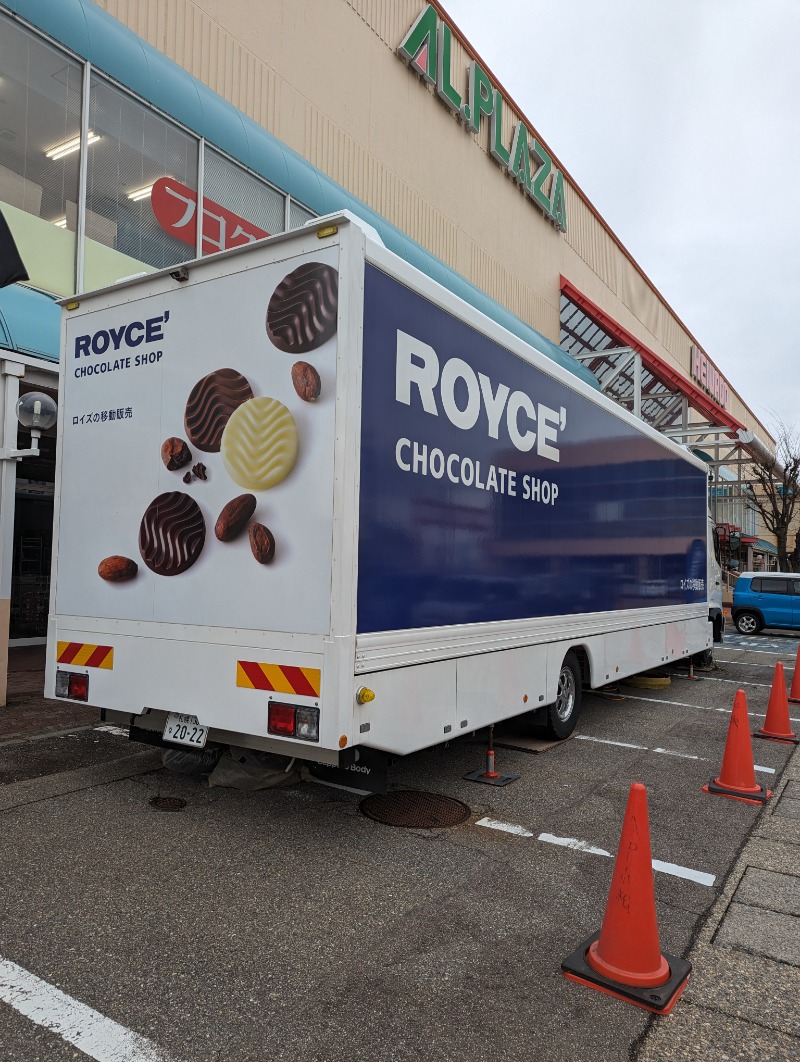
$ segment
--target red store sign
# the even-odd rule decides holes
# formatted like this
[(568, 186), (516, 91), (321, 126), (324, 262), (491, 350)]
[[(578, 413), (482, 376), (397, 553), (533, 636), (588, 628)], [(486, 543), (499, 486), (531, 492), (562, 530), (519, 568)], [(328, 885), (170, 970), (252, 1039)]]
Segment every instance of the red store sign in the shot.
[[(155, 217), (164, 230), (192, 247), (196, 247), (197, 192), (171, 178), (163, 177), (154, 182), (151, 195), (151, 204)], [(202, 250), (203, 255), (246, 245), (271, 234), (208, 198), (203, 197)]]
[(724, 409), (728, 410), (729, 396), (729, 387), (727, 382), (716, 367), (696, 345), (691, 345), (691, 375)]

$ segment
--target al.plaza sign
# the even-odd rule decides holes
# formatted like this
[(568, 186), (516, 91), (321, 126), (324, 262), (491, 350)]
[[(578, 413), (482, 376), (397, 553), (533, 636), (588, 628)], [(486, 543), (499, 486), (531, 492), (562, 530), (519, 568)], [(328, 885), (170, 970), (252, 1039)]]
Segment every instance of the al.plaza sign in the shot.
[(567, 223), (563, 175), (553, 164), (551, 157), (542, 144), (532, 136), (523, 121), (516, 122), (509, 146), (506, 146), (503, 128), (503, 95), (492, 84), (486, 73), (474, 59), (467, 68), (467, 97), (462, 97), (453, 84), (451, 65), (452, 32), (447, 23), (440, 19), (434, 6), (429, 3), (411, 27), (397, 50), (401, 59), (427, 82), (435, 87), (438, 96), (462, 123), (467, 132), (478, 133), (483, 117), (490, 121), (489, 151), (494, 160), (558, 229), (566, 233)]

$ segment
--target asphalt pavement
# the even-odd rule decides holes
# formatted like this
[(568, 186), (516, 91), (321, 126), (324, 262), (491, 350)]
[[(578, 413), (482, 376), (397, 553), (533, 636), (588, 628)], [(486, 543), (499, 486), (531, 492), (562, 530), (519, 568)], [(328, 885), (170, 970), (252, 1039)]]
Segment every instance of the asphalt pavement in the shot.
[[(525, 728), (509, 728), (497, 750), (498, 768), (521, 776), (503, 789), (470, 782), (463, 776), (484, 764), (483, 733), (400, 760), (391, 771), (392, 789), (443, 794), (467, 804), (467, 819), (451, 829), (397, 829), (364, 817), (360, 795), (310, 782), (253, 792), (208, 787), (207, 781), (164, 771), (158, 750), (127, 742), (123, 729), (101, 725), (96, 711), (42, 700), (34, 653), (12, 673), (10, 707), (0, 710), (0, 894), (0, 1040), (4, 1062), (96, 1058), (108, 1062), (245, 1062), (272, 1059), (329, 1062), (488, 1059), (790, 1060), (800, 1056), (800, 757), (795, 746), (753, 740), (756, 777), (774, 791), (764, 808), (709, 795), (700, 786), (720, 773), (734, 692), (745, 688), (753, 729), (762, 722), (776, 659), (782, 659), (791, 682), (799, 638), (771, 632), (750, 638), (733, 635), (715, 655), (715, 669), (692, 678), (675, 670), (668, 688), (620, 687), (620, 700), (587, 694), (576, 737), (539, 753), (526, 748)], [(559, 963), (601, 925), (629, 787), (635, 780), (646, 784), (653, 858), (662, 862), (653, 878), (661, 948), (694, 964), (687, 988), (670, 1017), (659, 1017), (563, 979)], [(178, 812), (159, 812), (150, 801), (166, 796), (187, 802)], [(794, 730), (800, 729), (800, 706), (790, 706)]]

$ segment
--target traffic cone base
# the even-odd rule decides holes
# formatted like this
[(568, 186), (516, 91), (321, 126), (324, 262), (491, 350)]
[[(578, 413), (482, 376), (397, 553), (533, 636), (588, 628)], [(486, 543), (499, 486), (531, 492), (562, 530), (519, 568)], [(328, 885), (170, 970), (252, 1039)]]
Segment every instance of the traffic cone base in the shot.
[(769, 732), (763, 729), (753, 732), (752, 736), (758, 738), (772, 741), (789, 745), (796, 745), (800, 744), (800, 739), (793, 732), (789, 735)]
[(718, 784), (718, 780), (714, 780), (701, 787), (704, 792), (725, 797), (747, 803), (759, 806), (763, 805), (772, 795), (772, 791), (760, 786), (759, 785), (757, 794), (749, 791), (741, 791), (729, 788)]
[(667, 969), (667, 979), (661, 984), (648, 987), (636, 987), (616, 981), (599, 973), (590, 966), (586, 957), (601, 935), (599, 931), (594, 934), (561, 963), (562, 974), (569, 980), (660, 1015), (670, 1014), (685, 988), (692, 967), (689, 961), (665, 953), (661, 953)]

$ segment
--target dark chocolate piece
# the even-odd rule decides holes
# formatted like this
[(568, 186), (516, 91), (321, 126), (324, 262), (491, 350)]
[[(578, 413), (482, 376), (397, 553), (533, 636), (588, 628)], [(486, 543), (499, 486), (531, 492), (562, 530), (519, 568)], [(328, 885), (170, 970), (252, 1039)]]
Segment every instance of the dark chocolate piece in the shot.
[(337, 332), (338, 274), (331, 266), (313, 262), (302, 265), (287, 275), (276, 288), (268, 304), (266, 325), (269, 338), (278, 349), (293, 354), (303, 354), (318, 348)]
[(222, 433), (231, 414), (244, 402), (254, 397), (247, 379), (234, 369), (223, 368), (206, 375), (193, 387), (187, 402), (184, 420), (186, 431), (191, 443), (203, 452), (219, 452)]
[(161, 454), (162, 460), (166, 467), (170, 471), (176, 471), (188, 464), (191, 460), (191, 452), (185, 442), (185, 441), (177, 437), (170, 437), (163, 442), (161, 449)]
[(199, 557), (204, 545), (206, 532), (204, 517), (196, 502), (184, 492), (173, 491), (161, 494), (152, 501), (145, 512), (140, 525), (139, 536), (139, 549), (145, 564), (156, 574), (167, 576), (180, 574), (192, 566)]

